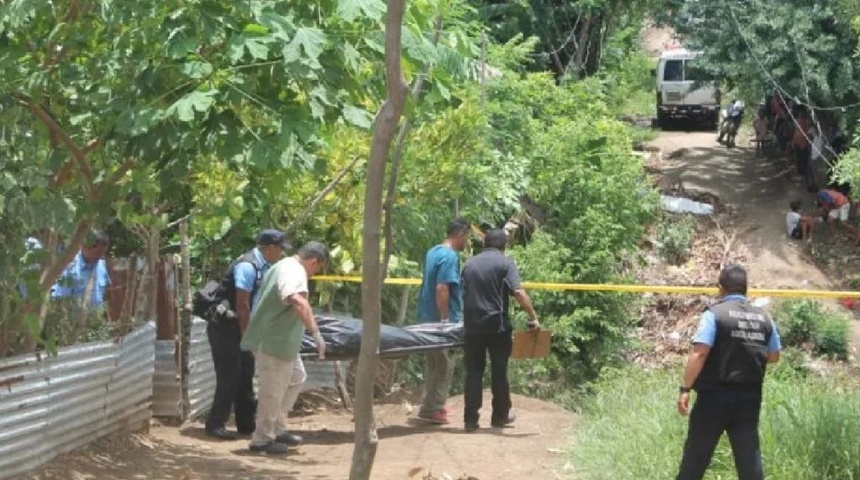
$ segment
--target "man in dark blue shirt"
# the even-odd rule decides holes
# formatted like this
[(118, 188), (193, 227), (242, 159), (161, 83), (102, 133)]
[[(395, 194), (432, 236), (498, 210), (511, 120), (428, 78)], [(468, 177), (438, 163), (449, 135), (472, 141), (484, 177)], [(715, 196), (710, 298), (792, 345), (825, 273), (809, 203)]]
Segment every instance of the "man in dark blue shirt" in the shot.
[[(463, 219), (456, 219), (449, 224), (446, 238), (442, 243), (431, 248), (426, 255), (418, 307), (418, 323), (455, 323), (461, 321), (463, 308), (460, 268), (458, 252), (464, 249), (470, 236), (471, 224)], [(424, 395), (418, 417), (440, 425), (448, 423), (446, 404), (453, 372), (453, 366), (446, 350), (440, 350), (427, 353), (424, 374), (425, 381)]]
[(487, 355), (489, 354), (491, 367), (492, 403), (491, 426), (501, 428), (513, 422), (514, 416), (511, 407), (510, 389), (507, 374), (508, 362), (512, 349), (512, 325), (509, 313), (509, 297), (513, 296), (528, 315), (528, 328), (539, 329), (539, 322), (529, 297), (523, 287), (516, 263), (504, 254), (508, 237), (503, 229), (491, 229), (486, 232), (484, 238), (484, 250), (467, 262), (463, 272), (466, 379), (464, 393), (464, 421), (467, 432), (478, 429), (479, 411), (482, 405), (482, 385)]

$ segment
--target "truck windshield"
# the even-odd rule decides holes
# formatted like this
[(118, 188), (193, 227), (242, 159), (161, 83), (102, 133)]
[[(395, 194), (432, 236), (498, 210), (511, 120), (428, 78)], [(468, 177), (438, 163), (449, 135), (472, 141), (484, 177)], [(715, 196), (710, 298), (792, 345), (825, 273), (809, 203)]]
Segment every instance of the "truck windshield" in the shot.
[(696, 62), (692, 60), (687, 60), (685, 63), (685, 72), (684, 76), (686, 81), (701, 82), (709, 81), (713, 80), (713, 76), (708, 73), (708, 72), (697, 66)]
[(684, 80), (683, 75), (684, 71), (684, 67), (683, 60), (666, 60), (664, 67), (664, 75), (663, 80), (670, 82), (678, 82)]

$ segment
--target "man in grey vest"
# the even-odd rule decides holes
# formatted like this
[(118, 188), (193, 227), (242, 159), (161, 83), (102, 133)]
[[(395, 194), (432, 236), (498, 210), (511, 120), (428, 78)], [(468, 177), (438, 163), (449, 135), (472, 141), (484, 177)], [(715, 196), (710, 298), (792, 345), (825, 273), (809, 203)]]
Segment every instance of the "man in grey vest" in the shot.
[[(686, 366), (677, 404), (680, 415), (690, 415), (688, 432), (677, 480), (698, 480), (702, 478), (711, 461), (714, 450), (723, 432), (727, 432), (731, 445), (739, 480), (763, 480), (764, 476), (759, 443), (758, 426), (762, 397), (762, 388), (767, 364), (777, 362), (780, 357), (780, 338), (775, 324), (763, 310), (751, 304), (746, 297), (747, 289), (747, 273), (741, 265), (728, 265), (721, 271), (719, 279), (720, 301), (710, 307), (702, 316)], [(691, 413), (690, 406), (690, 390), (696, 390), (697, 396)]]

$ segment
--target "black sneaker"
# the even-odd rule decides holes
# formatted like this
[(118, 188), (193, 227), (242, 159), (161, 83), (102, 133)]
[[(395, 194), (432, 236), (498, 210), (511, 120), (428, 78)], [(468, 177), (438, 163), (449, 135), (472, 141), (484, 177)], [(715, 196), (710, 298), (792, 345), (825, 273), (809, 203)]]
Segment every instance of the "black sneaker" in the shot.
[(473, 432), (479, 429), (480, 428), (478, 423), (466, 423), (464, 428), (466, 432)]
[(250, 444), (249, 449), (253, 452), (259, 452), (274, 455), (284, 455), (288, 453), (288, 449), (287, 445), (273, 441), (265, 444)]
[(206, 435), (217, 439), (230, 441), (237, 440), (239, 437), (236, 432), (230, 431), (223, 427), (215, 429), (206, 429)]
[(275, 442), (289, 446), (296, 446), (302, 443), (304, 439), (300, 436), (288, 433), (284, 433), (279, 435), (275, 438)]
[(491, 423), (492, 427), (497, 428), (503, 428), (512, 426), (516, 419), (516, 413), (511, 409), (508, 413), (507, 419), (503, 421), (497, 420), (493, 420)]

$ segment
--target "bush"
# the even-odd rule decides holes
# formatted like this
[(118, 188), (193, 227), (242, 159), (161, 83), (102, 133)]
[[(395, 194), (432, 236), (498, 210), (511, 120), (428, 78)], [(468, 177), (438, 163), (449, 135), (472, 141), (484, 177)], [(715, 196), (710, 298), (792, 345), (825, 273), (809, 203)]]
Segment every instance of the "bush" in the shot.
[(793, 299), (779, 303), (773, 313), (774, 319), (778, 325), (783, 344), (787, 346), (801, 346), (812, 341), (816, 326), (821, 320), (824, 315), (819, 302), (803, 299), (799, 300)]
[(689, 258), (690, 252), (696, 233), (696, 224), (694, 219), (687, 215), (669, 215), (659, 224), (657, 236), (658, 234), (657, 244), (660, 255), (670, 263), (676, 265), (684, 262)]
[(842, 315), (824, 309), (820, 302), (814, 300), (800, 299), (791, 299), (778, 304), (773, 314), (779, 328), (783, 345), (807, 348), (820, 355), (828, 356), (842, 360), (848, 360), (848, 342), (850, 326), (847, 319)]
[[(572, 452), (577, 478), (627, 480), (675, 478), (686, 433), (687, 421), (675, 412), (676, 386), (681, 366), (675, 370), (647, 371), (633, 367), (614, 371), (594, 386), (594, 393), (584, 404), (582, 425), (575, 438)], [(783, 370), (778, 374), (768, 374), (760, 424), (761, 444), (767, 478), (785, 480), (829, 479), (836, 480), (860, 478), (860, 445), (856, 440), (860, 434), (860, 389), (855, 380), (841, 373), (826, 378), (806, 377)], [(736, 478), (729, 443), (724, 435), (715, 453), (707, 479)]]
[(818, 325), (814, 335), (815, 352), (820, 355), (832, 357), (843, 361), (848, 359), (848, 342), (850, 327), (847, 319), (841, 315), (831, 314), (822, 318), (822, 322)]
[[(572, 292), (530, 291), (530, 295), (544, 327), (553, 330), (552, 353), (548, 358), (523, 362), (512, 362), (510, 376), (513, 389), (520, 393), (544, 398), (557, 399), (583, 383), (596, 377), (602, 369), (621, 359), (620, 352), (627, 346), (634, 317), (629, 310), (635, 304), (628, 295)], [(576, 282), (573, 263), (569, 260), (574, 253), (556, 238), (544, 231), (537, 231), (527, 246), (513, 248), (510, 254), (517, 261), (523, 278), (555, 283)], [(514, 319), (516, 328), (525, 328), (526, 317), (518, 310)]]

